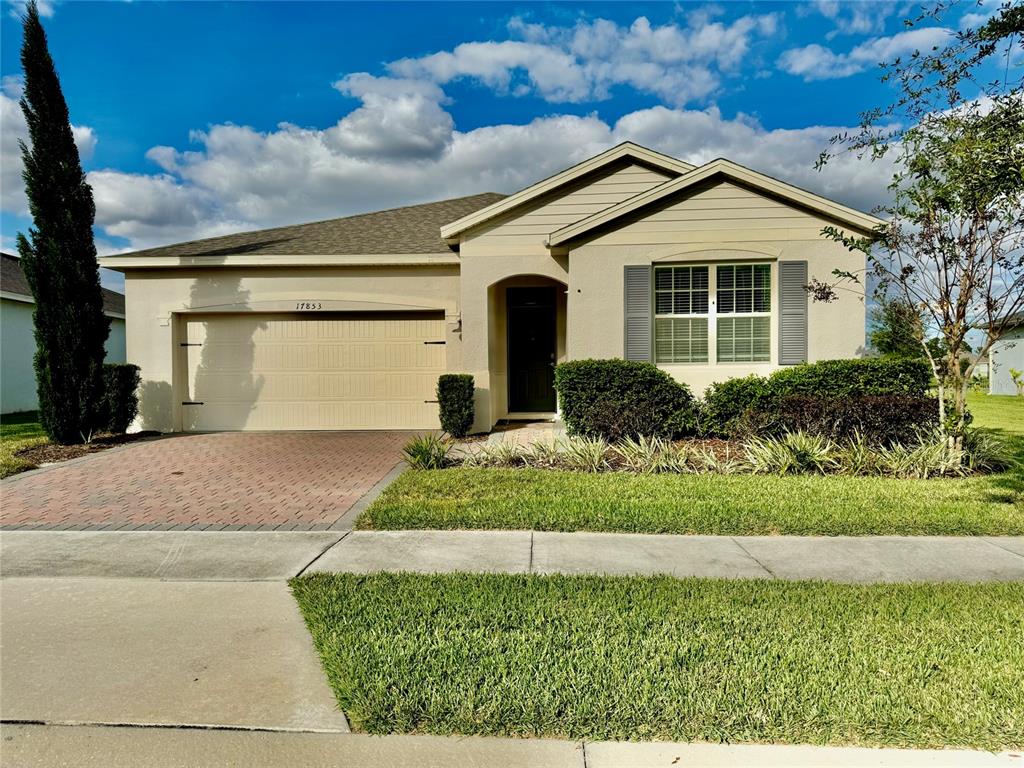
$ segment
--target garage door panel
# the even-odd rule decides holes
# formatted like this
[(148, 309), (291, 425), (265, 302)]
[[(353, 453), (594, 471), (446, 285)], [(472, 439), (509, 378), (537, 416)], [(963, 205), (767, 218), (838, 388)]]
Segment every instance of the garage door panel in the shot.
[(443, 340), (445, 323), (440, 315), (358, 315), (301, 316), (269, 315), (225, 315), (188, 318), (185, 337), (195, 346), (188, 347), (189, 399), (204, 404), (184, 407), (184, 428), (193, 430), (358, 429), (433, 429), (439, 426), (434, 393), (437, 378), (445, 369), (445, 346), (423, 342)]

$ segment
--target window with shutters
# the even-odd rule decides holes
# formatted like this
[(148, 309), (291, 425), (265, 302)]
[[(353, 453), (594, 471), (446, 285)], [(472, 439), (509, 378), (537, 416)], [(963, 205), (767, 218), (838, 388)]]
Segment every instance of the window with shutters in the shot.
[(716, 363), (767, 362), (771, 360), (771, 328), (772, 281), (770, 264), (720, 264), (655, 266), (653, 275), (654, 325), (654, 358), (656, 363), (708, 363), (710, 350), (715, 350), (711, 358)]
[(704, 363), (708, 362), (709, 266), (668, 266), (654, 268), (654, 350), (656, 363)]
[(746, 264), (742, 265), (719, 265), (716, 269), (716, 294), (717, 362), (769, 362), (771, 354), (771, 267), (767, 264)]

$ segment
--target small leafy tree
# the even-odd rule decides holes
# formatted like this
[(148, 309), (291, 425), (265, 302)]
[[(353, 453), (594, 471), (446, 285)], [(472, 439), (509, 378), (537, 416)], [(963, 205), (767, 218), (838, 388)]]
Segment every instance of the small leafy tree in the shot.
[(92, 228), (95, 212), (91, 188), (86, 181), (72, 133), (67, 108), (35, 2), (29, 2), (23, 21), (24, 40), (20, 56), (26, 81), (21, 106), (27, 122), (31, 147), (20, 141), (24, 165), (23, 175), (33, 223), (27, 237), (18, 233), (17, 244), (23, 268), (35, 301), (34, 318), (36, 345), (35, 365), (41, 425), (53, 441), (66, 444), (87, 441), (102, 424), (104, 344), (109, 332), (109, 320), (104, 314)]
[(921, 315), (917, 308), (904, 300), (883, 297), (872, 311), (871, 318), (872, 329), (869, 334), (870, 346), (881, 355), (897, 357), (923, 357), (921, 342), (923, 335), (923, 325)]
[[(833, 226), (823, 229), (825, 236), (867, 256), (869, 272), (883, 295), (894, 296), (920, 312), (924, 324), (919, 340), (938, 382), (942, 424), (952, 445), (959, 450), (970, 418), (965, 399), (976, 362), (961, 366), (970, 332), (984, 334), (975, 360), (983, 357), (1008, 328), (1008, 317), (1024, 307), (1024, 107), (1019, 64), (1014, 64), (1014, 54), (1024, 50), (1020, 32), (1024, 23), (1024, 4), (1006, 2), (984, 25), (957, 33), (948, 45), (886, 64), (885, 80), (898, 84), (900, 94), (892, 105), (863, 114), (859, 133), (833, 137), (833, 143), (875, 159), (895, 154), (896, 168), (890, 187), (893, 202), (879, 210), (889, 220), (868, 237), (851, 236)], [(809, 288), (816, 300), (832, 301), (837, 281), (867, 282), (863, 275), (837, 269), (835, 282), (814, 282)], [(907, 25), (942, 16), (949, 4), (942, 2)], [(996, 69), (1000, 75), (979, 86), (983, 72)], [(1005, 67), (993, 68), (993, 60), (1005, 55)], [(824, 152), (818, 166), (826, 165), (832, 155)], [(929, 344), (925, 335), (935, 334), (938, 343)], [(969, 85), (973, 92), (968, 98), (960, 90)]]

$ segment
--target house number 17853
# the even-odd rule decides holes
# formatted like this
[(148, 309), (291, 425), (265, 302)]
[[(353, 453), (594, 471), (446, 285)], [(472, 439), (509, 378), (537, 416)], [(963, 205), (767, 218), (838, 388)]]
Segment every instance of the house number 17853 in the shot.
[(322, 310), (322, 302), (315, 302), (301, 301), (296, 303), (296, 310)]

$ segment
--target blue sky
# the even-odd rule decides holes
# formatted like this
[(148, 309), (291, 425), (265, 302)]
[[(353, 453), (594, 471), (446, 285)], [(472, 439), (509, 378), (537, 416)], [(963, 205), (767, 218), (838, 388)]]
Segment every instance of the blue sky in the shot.
[[(878, 82), (877, 61), (941, 42), (959, 25), (979, 19), (992, 7), (964, 1), (947, 19), (907, 32), (902, 22), (917, 6), (898, 2), (562, 3), (523, 3), (85, 2), (45, 2), (44, 20), (97, 204), (97, 240), (102, 252), (113, 252), (248, 229), (322, 218), (482, 191), (510, 192), (627, 138), (697, 163), (721, 155), (865, 209), (882, 200), (887, 169), (845, 158), (820, 175), (811, 167), (835, 130), (856, 124), (859, 112), (888, 100), (887, 88)], [(16, 231), (27, 226), (15, 139), (23, 127), (17, 107), (20, 35), (16, 4), (6, 3), (0, 33), (3, 159), (2, 245), (9, 250)]]

